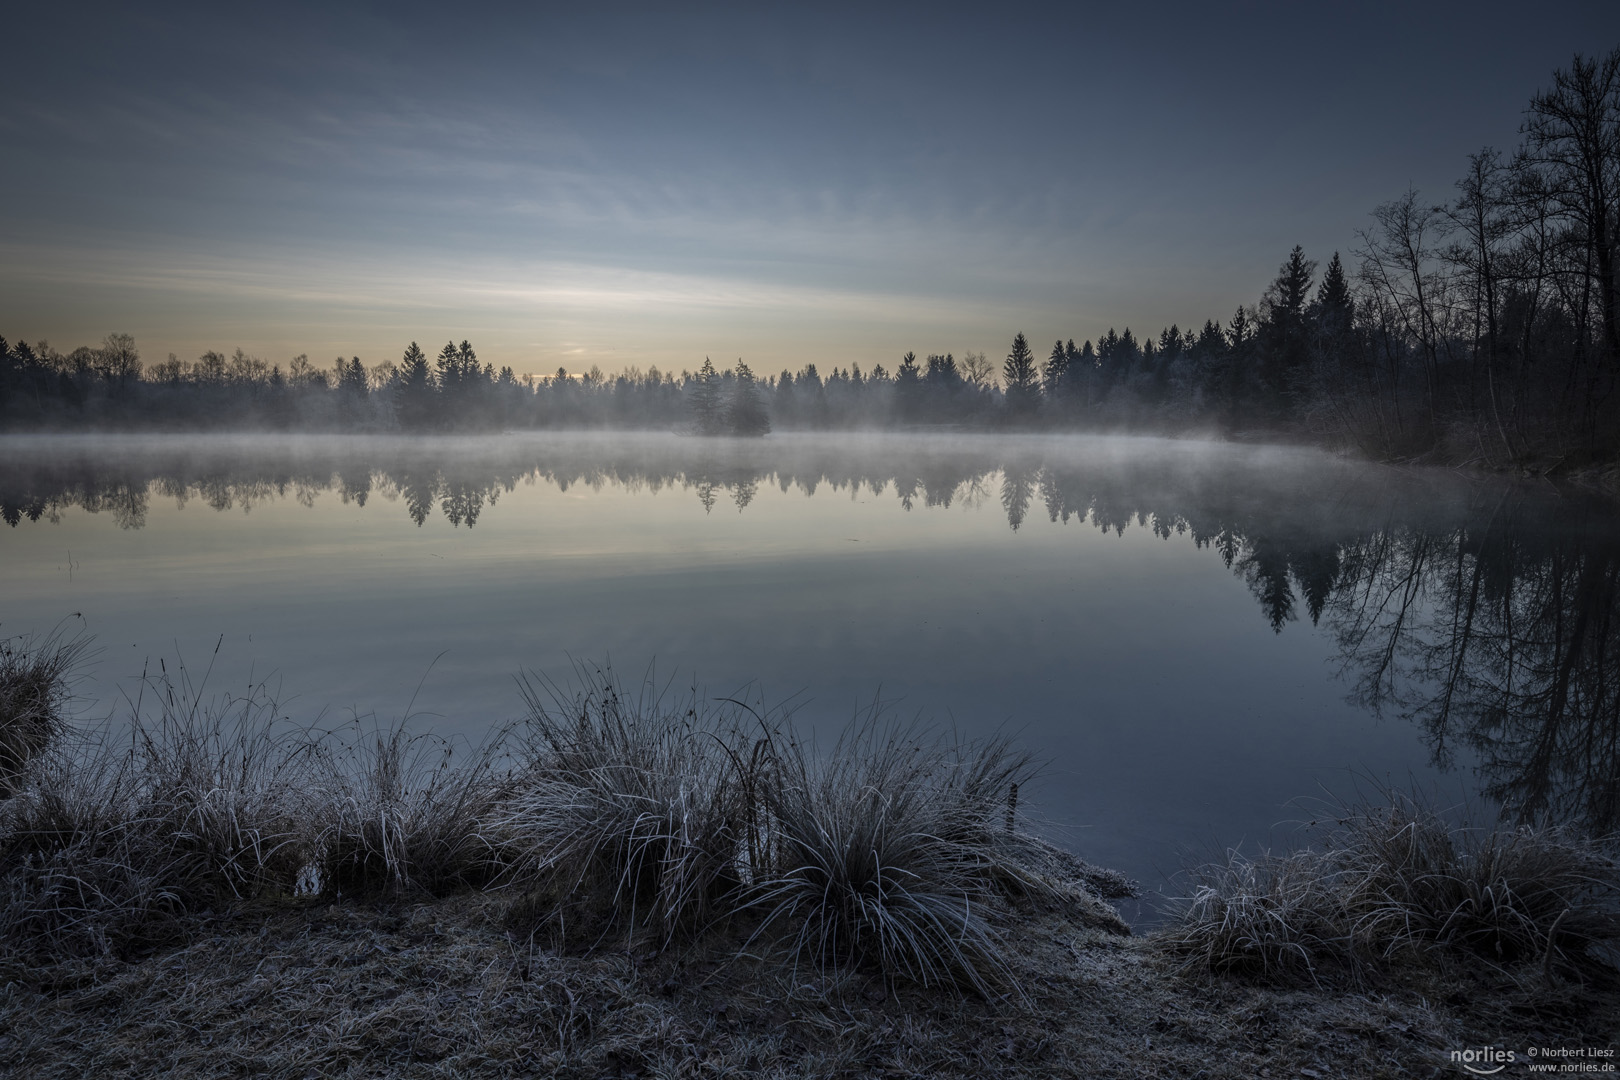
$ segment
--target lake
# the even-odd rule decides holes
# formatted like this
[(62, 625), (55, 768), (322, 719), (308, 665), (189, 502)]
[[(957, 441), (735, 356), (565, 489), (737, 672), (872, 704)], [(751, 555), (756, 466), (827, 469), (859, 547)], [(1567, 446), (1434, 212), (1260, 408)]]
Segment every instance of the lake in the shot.
[(1414, 785), (1510, 818), (1549, 816), (1607, 830), (1620, 818), (1620, 517), (1606, 500), (1534, 484), (1350, 462), (1317, 451), (1136, 438), (777, 434), (753, 441), (593, 433), (446, 438), (332, 437), (0, 437), (0, 635), (86, 629), (98, 645), (77, 704), (85, 723), (126, 710), (144, 672), (183, 665), (212, 694), (267, 685), (296, 720), (379, 718), (475, 739), (521, 710), (515, 675), (530, 670), (566, 682), (573, 663), (610, 664), (621, 679), (797, 704), (796, 723), (827, 738), (874, 699), (974, 737), (1010, 730), (1048, 764), (1023, 803), (1057, 842), (1160, 889), (1188, 854), (1205, 858), (1228, 846), (1287, 843), (1324, 794)]

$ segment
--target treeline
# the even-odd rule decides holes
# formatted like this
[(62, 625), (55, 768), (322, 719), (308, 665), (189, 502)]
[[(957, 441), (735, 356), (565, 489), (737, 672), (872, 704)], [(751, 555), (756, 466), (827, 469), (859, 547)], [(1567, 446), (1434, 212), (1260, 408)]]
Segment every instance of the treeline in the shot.
[(773, 429), (945, 428), (1189, 432), (1285, 437), (1352, 446), (1371, 456), (1545, 466), (1613, 458), (1620, 449), (1620, 305), (1615, 266), (1620, 239), (1620, 53), (1620, 47), (1599, 60), (1577, 56), (1526, 108), (1522, 145), (1507, 155), (1489, 147), (1473, 156), (1451, 199), (1430, 203), (1413, 190), (1375, 210), (1346, 264), (1336, 252), (1322, 269), (1296, 246), (1256, 303), (1193, 329), (1174, 325), (1140, 339), (1128, 328), (1091, 341), (1059, 340), (1042, 356), (1019, 333), (998, 363), (980, 353), (903, 355), (893, 368), (816, 365), (757, 378), (747, 364), (672, 373), (652, 369), (537, 378), (479, 363), (471, 342), (449, 343), (432, 359), (413, 342), (400, 359), (368, 367), (354, 356), (320, 369), (302, 355), (283, 368), (237, 351), (144, 366), (132, 337), (118, 334), (70, 353), (0, 339), (0, 424), (11, 429), (98, 426), (151, 429), (239, 428), (409, 432), (572, 427), (685, 428), (703, 433), (758, 435)]

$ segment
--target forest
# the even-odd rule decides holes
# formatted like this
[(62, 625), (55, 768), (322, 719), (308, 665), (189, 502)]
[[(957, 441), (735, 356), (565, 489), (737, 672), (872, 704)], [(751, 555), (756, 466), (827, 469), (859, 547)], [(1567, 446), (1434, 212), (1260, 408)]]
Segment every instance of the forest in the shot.
[(1508, 152), (1488, 147), (1469, 157), (1454, 190), (1437, 202), (1412, 189), (1375, 208), (1347, 251), (1319, 264), (1296, 245), (1258, 297), (1225, 318), (1165, 327), (1155, 335), (1110, 329), (1094, 341), (1058, 340), (1047, 350), (1017, 333), (1000, 361), (975, 352), (896, 356), (893, 367), (837, 362), (757, 376), (742, 359), (721, 370), (707, 359), (694, 370), (523, 374), (480, 362), (471, 341), (448, 341), (435, 356), (411, 342), (397, 361), (338, 357), (329, 367), (299, 355), (283, 366), (237, 350), (147, 363), (129, 334), (63, 353), (48, 344), (0, 341), (0, 428), (7, 430), (254, 430), (448, 432), (559, 428), (683, 429), (702, 434), (764, 435), (773, 429), (1069, 430), (1207, 435), (1306, 442), (1349, 449), (1377, 459), (1555, 470), (1613, 461), (1620, 452), (1620, 299), (1615, 272), (1620, 233), (1620, 47), (1599, 58), (1576, 56), (1525, 108), (1520, 145)]

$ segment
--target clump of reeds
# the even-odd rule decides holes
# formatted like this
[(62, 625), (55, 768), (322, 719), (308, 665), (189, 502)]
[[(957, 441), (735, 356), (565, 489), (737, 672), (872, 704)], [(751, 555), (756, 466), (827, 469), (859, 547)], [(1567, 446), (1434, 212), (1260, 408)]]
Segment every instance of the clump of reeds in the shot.
[(887, 727), (870, 714), (821, 758), (797, 741), (772, 742), (770, 782), (762, 786), (771, 856), (747, 903), (764, 913), (764, 926), (789, 925), (794, 951), (821, 966), (852, 960), (925, 985), (959, 985), (989, 994), (995, 982), (1011, 982), (1002, 943), (992, 920), (1008, 881), (1027, 891), (1040, 885), (1012, 859), (1002, 842), (1015, 787), (1032, 773), (1029, 758), (1002, 740), (970, 746), (933, 736), (915, 726)]
[(299, 755), (270, 730), (274, 707), (262, 697), (204, 702), (162, 687), (156, 717), (135, 714), (127, 738), (49, 753), (33, 763), (21, 792), (0, 806), (0, 876), (6, 893), (0, 904), (0, 940), (63, 954), (124, 951), (179, 933), (184, 916), (235, 900), (277, 891), (293, 880), (306, 857), (298, 799), (306, 778)]
[(14, 793), (29, 762), (45, 751), (60, 734), (64, 723), (64, 710), (70, 694), (69, 680), (89, 647), (89, 639), (82, 636), (64, 637), (57, 632), (40, 639), (24, 636), (0, 640), (0, 800)]
[(1556, 827), (1524, 825), (1514, 829), (1474, 828), (1451, 819), (1410, 796), (1390, 792), (1384, 803), (1341, 806), (1321, 848), (1252, 857), (1229, 851), (1226, 862), (1193, 869), (1194, 893), (1178, 902), (1165, 940), (1187, 965), (1279, 977), (1312, 976), (1326, 963), (1355, 972), (1403, 957), (1441, 952), (1461, 953), (1496, 966), (1534, 965), (1545, 975), (1581, 973), (1599, 962), (1595, 950), (1620, 938), (1620, 870), (1611, 847)]
[(1164, 938), (1189, 966), (1283, 980), (1303, 976), (1315, 979), (1318, 966), (1327, 961), (1354, 961), (1347, 934), (1351, 922), (1341, 900), (1338, 879), (1330, 861), (1314, 850), (1250, 857), (1230, 850), (1224, 863), (1204, 865), (1188, 872), (1196, 887), (1191, 896), (1175, 902), (1174, 919)]
[(1031, 775), (1030, 760), (1003, 740), (968, 745), (887, 721), (874, 708), (825, 754), (794, 739), (788, 713), (656, 693), (625, 694), (610, 672), (581, 670), (578, 690), (525, 680), (526, 720), (465, 754), (435, 737), (382, 728), (356, 739), (291, 727), (265, 693), (207, 699), (181, 670), (148, 683), (120, 735), (34, 755), (20, 773), (17, 796), (0, 803), (0, 948), (58, 955), (134, 951), (188, 931), (198, 913), (254, 897), (394, 898), (492, 887), (512, 890), (514, 919), (584, 945), (611, 931), (654, 934), (661, 946), (738, 917), (752, 929), (749, 948), (767, 940), (818, 966), (864, 965), (887, 976), (990, 993), (1011, 980), (996, 922), (1008, 903), (1038, 897), (1073, 908), (1074, 895), (1057, 885), (1042, 844), (1014, 832), (1017, 786)]
[(301, 890), (332, 896), (444, 895), (457, 889), (489, 885), (500, 870), (502, 845), (496, 823), (511, 788), (501, 762), (505, 740), (500, 734), (456, 759), (452, 743), (431, 735), (409, 735), (402, 726), (346, 744), (327, 738), (311, 744), (311, 757), (319, 764), (305, 803), (305, 828), (312, 856), (299, 885)]
[(527, 677), (521, 683), (527, 707), (525, 769), (499, 823), (514, 861), (510, 880), (528, 894), (532, 912), (563, 924), (573, 913), (612, 910), (633, 925), (653, 926), (665, 937), (697, 927), (717, 912), (716, 903), (742, 883), (747, 792), (760, 763), (745, 767), (735, 755), (742, 740), (735, 713), (692, 698), (676, 701), (645, 687), (639, 695), (627, 697), (608, 672), (580, 670), (581, 688), (572, 694), (553, 683)]
[(651, 693), (627, 696), (606, 672), (582, 672), (583, 690), (569, 694), (550, 684), (526, 683), (528, 752), (499, 826), (512, 865), (507, 880), (524, 889), (523, 915), (561, 925), (571, 918), (603, 931), (606, 911), (629, 926), (652, 927), (663, 939), (731, 915), (754, 919), (752, 942), (773, 941), (821, 968), (848, 963), (869, 966), (890, 977), (988, 992), (1010, 979), (994, 917), (1009, 894), (1058, 893), (1018, 862), (1007, 816), (1015, 787), (1032, 773), (1029, 759), (1004, 740), (972, 745), (944, 739), (917, 725), (894, 725), (873, 708), (824, 755), (790, 735), (789, 716), (760, 711), (733, 699), (715, 705)]

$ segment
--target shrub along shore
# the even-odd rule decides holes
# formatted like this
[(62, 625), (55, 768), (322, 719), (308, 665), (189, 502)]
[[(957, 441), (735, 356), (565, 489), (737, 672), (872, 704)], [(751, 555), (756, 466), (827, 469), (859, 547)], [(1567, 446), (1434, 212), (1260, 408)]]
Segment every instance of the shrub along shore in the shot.
[(1034, 774), (1029, 757), (1005, 740), (969, 744), (868, 711), (830, 748), (799, 742), (787, 715), (742, 703), (624, 688), (606, 671), (582, 670), (571, 688), (527, 679), (523, 719), (476, 749), (393, 728), (351, 737), (287, 726), (266, 698), (204, 700), (180, 674), (148, 685), (118, 739), (77, 735), (60, 717), (79, 642), (20, 640), (0, 652), (0, 1068), (18, 1076), (800, 1075), (1391, 1075), (1450, 1074), (1453, 1048), (1613, 1044), (1620, 1033), (1620, 873), (1612, 846), (1555, 829), (1470, 830), (1406, 797), (1345, 809), (1314, 848), (1194, 869), (1162, 928), (1134, 937), (1108, 901), (1136, 894), (1133, 884), (1039, 840), (1021, 828), (1016, 791)]

